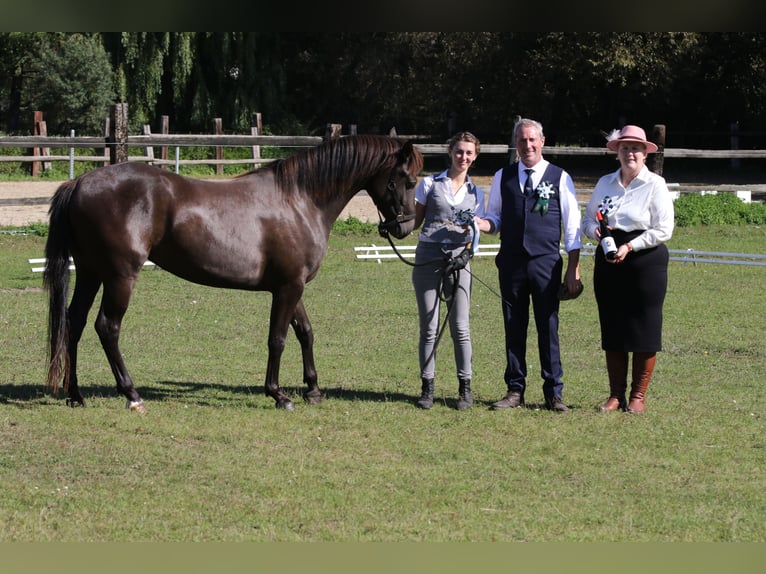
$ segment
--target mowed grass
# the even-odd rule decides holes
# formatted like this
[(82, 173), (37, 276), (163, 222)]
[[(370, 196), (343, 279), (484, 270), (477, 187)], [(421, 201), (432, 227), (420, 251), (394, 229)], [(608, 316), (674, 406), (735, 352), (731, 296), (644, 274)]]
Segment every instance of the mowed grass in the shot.
[[(296, 400), (295, 412), (279, 411), (263, 392), (270, 295), (213, 289), (185, 282), (157, 269), (143, 271), (123, 326), (122, 351), (149, 412), (143, 416), (125, 410), (90, 320), (80, 347), (79, 374), (87, 408), (74, 410), (44, 391), (47, 305), (39, 274), (30, 273), (27, 258), (42, 255), (44, 238), (0, 235), (0, 476), (3, 489), (0, 541), (762, 541), (766, 539), (765, 306), (766, 267), (671, 263), (664, 336), (645, 416), (596, 413), (608, 390), (592, 285), (592, 258), (581, 261), (586, 290), (578, 300), (561, 303), (561, 323), (567, 416), (543, 411), (534, 326), (530, 328), (528, 408), (494, 412), (487, 407), (503, 395), (504, 344), (496, 270), (491, 257), (473, 259), (474, 287), (472, 318), (476, 406), (467, 412), (453, 410), (457, 389), (449, 334), (440, 345), (436, 381), (437, 405), (427, 412), (413, 405), (418, 394), (417, 317), (409, 267), (393, 259), (382, 264), (355, 260), (352, 246), (383, 241), (378, 236), (333, 237), (319, 277), (307, 286), (305, 300), (316, 334), (315, 353), (325, 402), (313, 407), (302, 402), (300, 349), (292, 333), (283, 359), (281, 383)], [(671, 248), (766, 253), (766, 231), (756, 227), (677, 228)]]

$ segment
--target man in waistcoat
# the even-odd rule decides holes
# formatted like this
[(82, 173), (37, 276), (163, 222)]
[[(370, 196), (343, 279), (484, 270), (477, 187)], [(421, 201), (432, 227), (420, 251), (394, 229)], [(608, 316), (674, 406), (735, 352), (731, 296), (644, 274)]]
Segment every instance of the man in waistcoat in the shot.
[(563, 385), (558, 332), (559, 290), (561, 286), (563, 262), (560, 250), (563, 228), (563, 247), (567, 254), (567, 266), (563, 282), (562, 292), (576, 298), (582, 289), (579, 270), (579, 256), (581, 245), (580, 212), (572, 179), (565, 171), (543, 159), (542, 152), (545, 140), (542, 124), (534, 120), (522, 119), (514, 126), (513, 139), (520, 162), (498, 170), (492, 181), (485, 220), (479, 222), (479, 230), (500, 234), (500, 249), (496, 258), (502, 299), (507, 364), (504, 376), (508, 394), (491, 406), (495, 410), (524, 406), (527, 374), (526, 348), (531, 299), (536, 328), (545, 406), (552, 411), (565, 412), (569, 410), (562, 397)]

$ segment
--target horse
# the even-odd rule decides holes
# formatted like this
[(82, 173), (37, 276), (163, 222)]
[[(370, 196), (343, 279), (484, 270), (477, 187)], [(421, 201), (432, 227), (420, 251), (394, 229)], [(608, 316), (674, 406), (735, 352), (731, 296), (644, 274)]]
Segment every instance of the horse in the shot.
[[(280, 363), (290, 325), (301, 345), (306, 403), (317, 404), (322, 400), (313, 353), (314, 334), (302, 299), (305, 285), (316, 276), (327, 249), (331, 226), (354, 195), (365, 189), (379, 210), (378, 233), (402, 239), (414, 229), (414, 190), (424, 157), (411, 142), (388, 136), (359, 135), (336, 138), (224, 181), (194, 179), (138, 162), (125, 162), (98, 168), (60, 185), (51, 200), (43, 284), (48, 294), (48, 327), (49, 353), (47, 388), (57, 396), (61, 380), (71, 407), (86, 406), (77, 381), (77, 347), (99, 288), (104, 289), (94, 326), (120, 392), (125, 396), (127, 409), (143, 413), (147, 410), (130, 376), (119, 347), (121, 325), (142, 266), (147, 260), (182, 279), (212, 287), (271, 292), (265, 393), (274, 399), (276, 408), (294, 410), (293, 403), (279, 386)], [(75, 265), (75, 287), (68, 307), (70, 255)]]

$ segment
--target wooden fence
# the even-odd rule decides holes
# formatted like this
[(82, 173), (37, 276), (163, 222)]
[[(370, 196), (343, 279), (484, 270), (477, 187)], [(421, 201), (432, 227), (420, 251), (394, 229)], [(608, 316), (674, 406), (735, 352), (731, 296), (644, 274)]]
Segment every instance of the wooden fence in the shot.
[[(45, 123), (40, 112), (35, 112), (35, 136), (0, 136), (0, 148), (31, 148), (32, 154), (20, 156), (0, 156), (0, 162), (33, 162), (32, 175), (39, 175), (41, 166), (47, 170), (53, 161), (68, 161), (71, 167), (75, 161), (101, 162), (107, 164), (125, 161), (142, 161), (161, 166), (180, 165), (203, 164), (216, 166), (216, 171), (220, 176), (224, 165), (251, 164), (255, 167), (273, 160), (261, 158), (261, 146), (288, 147), (313, 147), (331, 137), (340, 137), (342, 126), (338, 124), (327, 124), (324, 136), (268, 136), (263, 134), (260, 114), (254, 114), (250, 134), (235, 135), (223, 134), (220, 119), (214, 120), (214, 134), (169, 134), (167, 116), (163, 116), (161, 134), (152, 134), (149, 126), (144, 126), (142, 135), (129, 135), (127, 128), (127, 103), (113, 106), (105, 125), (104, 136), (50, 137), (45, 135)], [(650, 139), (659, 145), (659, 151), (649, 157), (649, 168), (662, 175), (665, 158), (727, 159), (735, 161), (741, 158), (766, 159), (766, 150), (665, 148), (665, 125), (655, 125)], [(605, 156), (611, 153), (604, 147), (551, 146), (545, 148), (545, 156)], [(179, 148), (190, 146), (210, 146), (216, 149), (215, 158), (190, 160), (180, 160)], [(412, 139), (423, 155), (446, 155), (448, 146), (443, 143), (422, 143), (427, 136), (405, 136), (400, 137)], [(506, 144), (482, 144), (482, 153), (507, 155), (510, 162), (515, 161), (515, 148)], [(248, 147), (253, 150), (250, 158), (224, 159), (223, 147)], [(93, 148), (98, 155), (74, 155), (74, 149)], [(68, 155), (50, 155), (50, 148), (71, 150)], [(175, 159), (168, 158), (168, 148), (175, 148)], [(142, 150), (140, 155), (129, 155), (130, 150)], [(349, 133), (356, 133), (356, 126), (349, 126)], [(159, 157), (155, 153), (155, 147), (160, 149)]]

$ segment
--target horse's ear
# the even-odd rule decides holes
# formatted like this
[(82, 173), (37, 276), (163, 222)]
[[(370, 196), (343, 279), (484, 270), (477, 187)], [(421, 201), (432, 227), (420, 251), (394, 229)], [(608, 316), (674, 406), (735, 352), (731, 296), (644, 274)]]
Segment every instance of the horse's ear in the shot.
[(414, 152), (413, 144), (411, 140), (407, 140), (403, 145), (399, 152), (400, 157), (404, 163), (408, 161), (412, 156)]

